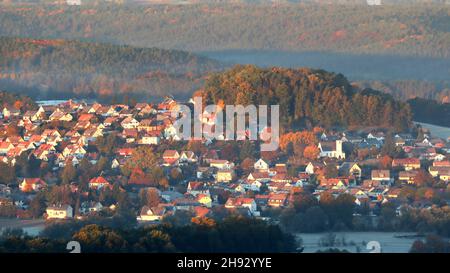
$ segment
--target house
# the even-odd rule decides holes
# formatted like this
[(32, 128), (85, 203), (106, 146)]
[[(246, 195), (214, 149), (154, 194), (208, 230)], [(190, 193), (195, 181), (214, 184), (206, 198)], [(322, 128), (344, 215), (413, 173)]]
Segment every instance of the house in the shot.
[(254, 169), (259, 171), (266, 172), (269, 170), (269, 164), (262, 159), (260, 159), (254, 163)]
[(86, 201), (81, 204), (80, 213), (84, 214), (88, 214), (98, 212), (104, 209), (103, 205), (99, 202), (88, 202)]
[(257, 206), (255, 200), (252, 198), (237, 197), (235, 198), (231, 197), (229, 198), (228, 198), (225, 204), (225, 208), (230, 209), (232, 209), (247, 208), (252, 215), (258, 214), (257, 213)]
[(348, 187), (349, 183), (349, 179), (347, 178), (328, 178), (326, 179), (321, 179), (320, 184), (321, 187), (323, 187), (331, 189), (343, 189)]
[(343, 152), (342, 145), (342, 140), (337, 140), (334, 142), (320, 142), (318, 146), (320, 152), (319, 156), (322, 157), (334, 158), (341, 159), (345, 159), (345, 153)]
[(362, 141), (362, 142), (357, 145), (358, 148), (361, 149), (369, 148), (369, 149), (374, 147), (375, 148), (379, 149), (383, 145), (383, 141), (379, 140), (376, 138), (367, 138)]
[(23, 116), (23, 120), (27, 120), (33, 122), (41, 119), (41, 112), (37, 111), (31, 111), (29, 110), (28, 112), (27, 110)]
[(139, 122), (135, 119), (131, 117), (127, 117), (121, 122), (121, 126), (125, 129), (134, 129), (138, 127), (139, 126)]
[(62, 219), (73, 218), (73, 208), (69, 205), (60, 205), (56, 206), (51, 206), (46, 208), (47, 219)]
[(271, 181), (278, 183), (291, 183), (292, 181), (292, 179), (286, 174), (288, 173), (279, 173), (277, 174), (271, 178)]
[(450, 160), (443, 160), (441, 161), (435, 161), (433, 162), (433, 166), (438, 167), (450, 167)]
[(45, 137), (46, 138), (50, 138), (48, 137), (55, 136), (60, 137), (62, 136), (57, 129), (45, 129), (42, 133), (41, 135)]
[(172, 125), (168, 125), (164, 130), (164, 136), (166, 139), (181, 140), (181, 135), (179, 133), (177, 128)]
[(211, 208), (212, 206), (212, 199), (210, 195), (204, 194), (199, 194), (196, 196), (196, 200), (201, 204), (207, 207), (207, 208)]
[(71, 121), (73, 120), (73, 116), (69, 113), (66, 113), (61, 110), (58, 108), (49, 116), (49, 120), (52, 121)]
[(20, 184), (19, 187), (22, 192), (32, 192), (32, 191), (36, 192), (41, 190), (46, 187), (47, 187), (47, 183), (40, 178), (24, 178)]
[(162, 156), (164, 161), (167, 165), (171, 165), (177, 162), (180, 157), (180, 154), (175, 150), (165, 150)]
[(309, 162), (306, 167), (305, 170), (306, 173), (312, 175), (310, 174), (315, 174), (318, 170), (323, 169), (326, 165), (324, 163), (316, 162)]
[(273, 167), (268, 169), (270, 170), (268, 170), (269, 176), (271, 176), (272, 177), (278, 174), (286, 174), (288, 172), (287, 167), (285, 163), (278, 163)]
[(247, 176), (247, 180), (250, 181), (268, 182), (272, 179), (271, 178), (267, 172), (252, 172)]
[(380, 142), (384, 141), (385, 137), (385, 133), (380, 131), (378, 132), (372, 132), (367, 135), (367, 139), (376, 139), (378, 141), (382, 141)]
[(248, 180), (250, 181), (248, 181), (244, 183), (240, 185), (242, 185), (244, 189), (258, 192), (260, 191), (262, 184), (261, 182), (256, 180), (254, 181)]
[(160, 142), (160, 137), (156, 134), (151, 134), (147, 133), (142, 136), (139, 143), (145, 145), (158, 145)]
[(448, 181), (448, 176), (450, 172), (450, 167), (444, 166), (430, 166), (429, 169), (429, 173), (434, 177), (439, 177), (441, 180)]
[(362, 168), (355, 162), (343, 162), (339, 168), (340, 175), (351, 176), (353, 176), (357, 178), (361, 178), (362, 172)]
[(399, 180), (406, 183), (411, 184), (415, 183), (414, 182), (414, 179), (418, 173), (418, 171), (416, 170), (411, 170), (407, 171), (400, 171), (399, 174)]
[(151, 106), (147, 103), (143, 102), (138, 102), (140, 103), (136, 103), (136, 106), (135, 104), (134, 109), (139, 110), (139, 111), (148, 106)]
[(163, 102), (159, 103), (157, 107), (158, 110), (165, 111), (170, 110), (177, 106), (178, 104), (175, 100), (169, 97), (166, 97)]
[(446, 170), (439, 173), (439, 176), (440, 180), (447, 182), (450, 182), (450, 168), (447, 168)]
[(421, 165), (420, 160), (417, 158), (403, 158), (399, 159), (394, 159), (392, 162), (392, 167), (395, 168), (397, 167), (402, 168), (407, 171), (410, 170), (416, 169), (420, 169)]
[(198, 157), (196, 156), (194, 152), (190, 151), (183, 151), (180, 156), (179, 161), (185, 163), (183, 162), (190, 163), (194, 163), (198, 161)]
[(102, 188), (110, 185), (110, 184), (104, 177), (100, 176), (98, 177), (92, 178), (89, 182), (89, 188), (94, 189), (102, 189)]
[(10, 150), (14, 148), (14, 145), (12, 143), (4, 141), (0, 142), (0, 154), (6, 155), (9, 151)]
[(191, 199), (187, 198), (178, 198), (173, 201), (173, 205), (175, 206), (176, 210), (184, 210), (193, 211), (195, 207), (202, 205), (196, 200)]
[(341, 139), (342, 142), (348, 142), (354, 144), (361, 144), (359, 143), (363, 142), (363, 138), (360, 136), (349, 134), (343, 133), (343, 137)]
[(235, 175), (235, 174), (234, 170), (218, 170), (216, 174), (216, 181), (219, 182), (230, 182), (234, 179)]
[(137, 219), (139, 221), (160, 221), (166, 213), (166, 209), (164, 206), (152, 207), (144, 206), (141, 210), (140, 214)]
[(371, 179), (377, 181), (385, 182), (388, 184), (390, 184), (392, 181), (391, 175), (389, 170), (372, 170), (371, 175)]
[(82, 147), (78, 145), (75, 144), (71, 144), (67, 146), (64, 149), (62, 153), (64, 157), (70, 156), (74, 156), (78, 158), (82, 158), (86, 154), (86, 150)]
[(132, 155), (134, 151), (134, 149), (132, 148), (119, 148), (117, 151), (117, 153), (119, 156), (128, 157), (132, 156)]
[(8, 107), (4, 107), (2, 113), (3, 113), (3, 117), (5, 118), (9, 118), (13, 116), (19, 116), (20, 114), (20, 110), (16, 109), (17, 108)]
[(197, 179), (204, 179), (212, 177), (212, 175), (214, 171), (214, 169), (209, 167), (197, 166), (197, 168), (196, 175)]
[[(164, 191), (160, 193), (162, 199), (167, 202), (171, 202), (176, 199), (184, 197), (182, 196), (184, 195), (179, 192), (175, 191)], [(208, 192), (209, 195), (209, 190), (207, 190)]]
[(401, 192), (401, 188), (391, 188), (385, 193), (386, 197), (393, 199), (398, 198)]
[(270, 193), (269, 195), (268, 202), (268, 206), (273, 207), (282, 207), (286, 206), (288, 197), (289, 196), (285, 193)]
[(227, 160), (223, 160), (217, 159), (215, 160), (211, 160), (209, 164), (210, 164), (210, 167), (212, 167), (216, 168), (220, 170), (231, 169), (234, 167), (234, 166), (235, 165)]
[(123, 129), (121, 136), (121, 137), (125, 139), (127, 143), (132, 143), (136, 141), (138, 137), (138, 130), (136, 129)]
[(199, 194), (203, 194), (210, 195), (210, 192), (208, 187), (202, 182), (200, 182), (192, 181), (188, 183), (187, 192), (188, 193), (194, 196), (196, 196)]

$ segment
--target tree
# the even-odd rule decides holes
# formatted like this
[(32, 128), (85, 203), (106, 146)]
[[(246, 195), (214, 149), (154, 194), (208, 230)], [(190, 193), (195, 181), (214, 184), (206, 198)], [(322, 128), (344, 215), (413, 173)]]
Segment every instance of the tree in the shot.
[(252, 170), (255, 162), (253, 159), (249, 158), (245, 158), (240, 165), (242, 169), (246, 172), (248, 172)]
[(111, 229), (102, 227), (97, 225), (87, 225), (81, 229), (73, 235), (73, 240), (78, 241), (83, 247), (83, 252), (121, 252), (127, 250), (127, 242), (117, 233)]
[(434, 183), (434, 179), (429, 172), (425, 171), (427, 170), (420, 169), (414, 178), (414, 183), (417, 187), (421, 187), (432, 186)]
[(15, 171), (14, 167), (11, 166), (3, 162), (0, 162), (0, 183), (4, 184), (8, 184), (14, 182), (16, 179)]
[(195, 217), (190, 221), (195, 224), (200, 226), (204, 226), (208, 228), (212, 228), (216, 226), (216, 222), (212, 219), (207, 217)]
[(336, 165), (331, 163), (326, 165), (324, 170), (324, 174), (326, 178), (335, 178), (339, 176), (339, 173)]
[(139, 193), (140, 200), (141, 204), (141, 206), (156, 207), (161, 202), (159, 194), (157, 189), (155, 188), (150, 188), (146, 189), (141, 189), (141, 191)]
[(317, 146), (315, 145), (310, 145), (306, 147), (305, 148), (303, 154), (304, 157), (310, 160), (313, 160), (318, 158), (320, 152)]
[(96, 172), (98, 174), (99, 174), (103, 171), (110, 169), (108, 168), (110, 167), (108, 158), (101, 155), (95, 166)]
[(95, 144), (95, 145), (101, 154), (108, 156), (112, 155), (117, 147), (119, 146), (119, 141), (116, 135), (114, 134), (109, 134), (107, 137), (101, 136), (96, 139)]
[(150, 173), (153, 168), (157, 165), (158, 159), (153, 150), (149, 145), (145, 145), (139, 147), (135, 149), (131, 157), (127, 160), (125, 164), (122, 168), (122, 173), (127, 176), (130, 176), (131, 172), (137, 168), (141, 170), (145, 173)]
[(90, 178), (94, 176), (95, 174), (95, 170), (93, 170), (93, 166), (92, 164), (87, 157), (82, 157), (84, 158), (80, 161), (78, 169), (79, 169), (81, 173), (86, 175), (86, 176)]
[(183, 177), (181, 171), (177, 168), (172, 168), (170, 172), (170, 178), (175, 182), (179, 182), (182, 178)]
[(48, 195), (48, 200), (50, 204), (56, 204), (54, 205), (61, 204), (69, 204), (73, 205), (74, 198), (73, 194), (69, 185), (65, 184), (64, 185), (58, 186), (53, 186), (51, 190)]
[(381, 208), (379, 220), (378, 224), (378, 228), (379, 228), (386, 231), (393, 230), (396, 224), (395, 222), (396, 220), (396, 208), (395, 204), (389, 203), (385, 204), (383, 204)]
[(16, 125), (12, 123), (7, 126), (6, 135), (9, 136), (16, 136), (20, 134), (21, 129)]
[(239, 155), (240, 160), (242, 161), (247, 158), (254, 158), (255, 148), (252, 142), (245, 140), (241, 145), (241, 147)]
[(392, 158), (386, 154), (387, 155), (385, 155), (379, 159), (380, 168), (383, 169), (391, 169), (392, 165)]
[(353, 216), (355, 205), (355, 199), (352, 195), (344, 193), (345, 194), (341, 194), (335, 199), (331, 193), (327, 192), (323, 192), (320, 196), (320, 207), (324, 210), (328, 217), (330, 223), (330, 227), (339, 228), (339, 225), (343, 225), (347, 228), (352, 227), (353, 220)]
[(286, 155), (289, 156), (293, 156), (294, 154), (294, 144), (291, 142), (289, 142), (286, 147)]
[(31, 200), (29, 208), (30, 212), (32, 216), (37, 218), (42, 216), (46, 209), (46, 200), (45, 193), (43, 192), (38, 192), (35, 197)]
[(67, 162), (63, 170), (61, 175), (61, 179), (63, 184), (68, 184), (74, 180), (77, 176), (77, 172), (75, 167), (73, 166), (72, 162)]
[(304, 212), (310, 208), (318, 205), (318, 203), (317, 199), (312, 196), (311, 194), (301, 193), (300, 194), (296, 194), (292, 196), (292, 202), (293, 206), (297, 212)]
[(438, 236), (434, 235), (428, 235), (425, 240), (425, 242), (424, 242), (420, 240), (416, 240), (413, 244), (410, 250), (410, 253), (450, 253), (450, 243), (446, 240)]

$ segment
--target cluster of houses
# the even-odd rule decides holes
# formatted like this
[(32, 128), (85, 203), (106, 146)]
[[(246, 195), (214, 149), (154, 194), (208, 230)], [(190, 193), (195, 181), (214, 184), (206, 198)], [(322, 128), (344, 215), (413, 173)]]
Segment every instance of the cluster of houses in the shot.
[[(437, 180), (446, 183), (450, 181), (449, 139), (438, 139), (425, 134), (423, 140), (418, 141), (409, 134), (398, 134), (393, 137), (395, 145), (404, 151), (404, 158), (394, 158), (388, 167), (380, 168), (378, 157), (362, 160), (350, 160), (345, 148), (350, 146), (356, 149), (374, 148), (379, 149), (383, 146), (386, 136), (382, 131), (373, 131), (363, 135), (346, 132), (322, 133), (318, 135), (319, 156), (293, 173), (289, 171), (289, 162), (285, 159), (266, 160), (261, 158), (255, 160), (252, 169), (243, 172), (238, 163), (223, 159), (221, 152), (211, 142), (203, 141), (204, 145), (209, 146), (205, 153), (199, 154), (186, 150), (167, 149), (161, 154), (160, 165), (164, 170), (191, 168), (193, 174), (184, 177), (180, 183), (185, 186), (183, 191), (176, 187), (164, 189), (151, 188), (159, 197), (160, 203), (154, 207), (144, 206), (137, 211), (139, 221), (158, 221), (179, 211), (190, 211), (197, 216), (211, 215), (217, 207), (250, 216), (261, 217), (266, 209), (288, 207), (294, 195), (307, 189), (319, 200), (321, 193), (328, 191), (335, 196), (345, 193), (355, 196), (355, 206), (366, 204), (375, 211), (383, 203), (397, 201), (402, 185), (414, 185), (419, 170), (424, 170)], [(159, 145), (164, 142), (178, 140), (170, 110), (180, 106), (174, 99), (167, 99), (158, 104), (139, 103), (132, 107), (124, 104), (105, 105), (94, 103), (75, 102), (71, 100), (54, 105), (41, 105), (38, 110), (23, 113), (16, 109), (5, 106), (0, 116), (0, 126), (6, 131), (13, 124), (22, 130), (20, 134), (5, 135), (0, 141), (0, 162), (14, 166), (18, 157), (25, 153), (49, 164), (52, 173), (58, 173), (68, 164), (77, 165), (86, 157), (93, 165), (97, 163), (100, 156), (98, 151), (94, 152), (89, 147), (94, 145), (97, 139), (115, 132), (125, 143), (120, 147), (113, 147), (114, 151), (108, 160), (111, 169), (119, 170), (132, 155), (134, 150), (141, 145)], [(41, 177), (28, 177), (18, 178), (18, 187), (0, 184), (0, 205), (8, 199), (25, 209), (33, 194), (53, 185), (56, 179), (49, 175)], [(79, 217), (107, 209), (114, 209), (114, 205), (106, 206), (93, 200), (88, 200), (75, 209), (69, 204), (50, 204), (46, 210), (46, 217), (60, 219), (75, 217), (75, 210)], [(106, 174), (91, 178), (88, 185), (90, 190), (99, 191), (112, 187), (113, 183), (124, 178), (118, 171), (114, 175)], [(25, 198), (18, 200), (11, 200), (14, 191), (20, 191)], [(47, 126), (56, 123), (71, 125), (63, 130)], [(331, 164), (338, 175), (327, 177), (326, 171)], [(76, 181), (72, 184), (76, 190)]]

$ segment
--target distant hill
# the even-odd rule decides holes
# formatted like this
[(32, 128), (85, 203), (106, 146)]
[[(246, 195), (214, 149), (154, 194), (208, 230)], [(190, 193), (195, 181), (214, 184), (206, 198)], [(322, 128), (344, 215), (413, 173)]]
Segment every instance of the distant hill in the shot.
[(410, 55), (446, 58), (450, 57), (450, 5), (383, 5), (379, 6), (351, 5), (277, 4), (273, 3), (256, 5), (239, 3), (233, 4), (163, 5), (87, 5), (77, 6), (55, 5), (36, 5), (2, 6), (0, 10), (0, 35), (40, 38), (80, 39), (145, 47), (170, 48), (191, 51), (202, 51), (240, 49), (253, 49), (299, 51), (325, 51), (347, 53)]
[(250, 104), (261, 105), (267, 105), (280, 104), (280, 123), (285, 128), (294, 128), (298, 126), (305, 126), (310, 127), (318, 125), (329, 128), (336, 126), (351, 127), (355, 128), (372, 126), (390, 128), (401, 131), (410, 128), (412, 115), (408, 104), (394, 100), (392, 96), (370, 89), (361, 90), (352, 86), (343, 75), (324, 71), (305, 68), (294, 69), (276, 68), (260, 68), (250, 65), (243, 66), (239, 65), (227, 71), (211, 75), (208, 79), (202, 92), (206, 103), (214, 103), (230, 105), (246, 105)]
[(134, 47), (60, 40), (44, 40), (0, 37), (0, 83), (3, 89), (19, 91), (37, 98), (48, 98), (89, 97), (93, 98), (119, 96), (129, 94), (135, 97), (161, 97), (167, 95), (173, 95), (179, 97), (188, 97), (194, 90), (202, 85), (204, 74), (222, 69), (222, 65), (218, 62), (186, 52), (173, 50), (165, 50), (154, 48), (138, 48)]

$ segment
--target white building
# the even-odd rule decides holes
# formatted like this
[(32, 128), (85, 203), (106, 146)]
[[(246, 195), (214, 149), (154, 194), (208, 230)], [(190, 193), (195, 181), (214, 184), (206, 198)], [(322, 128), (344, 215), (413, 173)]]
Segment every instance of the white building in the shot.
[(334, 142), (320, 142), (318, 146), (318, 147), (320, 151), (320, 157), (325, 157), (341, 159), (345, 159), (345, 154), (343, 151), (342, 145), (342, 141), (341, 140), (337, 140)]
[(66, 4), (69, 5), (73, 6), (77, 6), (81, 5), (81, 0), (66, 0)]
[(73, 218), (73, 208), (69, 205), (63, 205), (59, 206), (52, 206), (47, 208), (46, 210), (47, 216), (48, 214), (47, 219), (62, 219)]
[(260, 159), (254, 163), (254, 168), (255, 170), (264, 171), (268, 171), (269, 169), (269, 164), (262, 159)]

